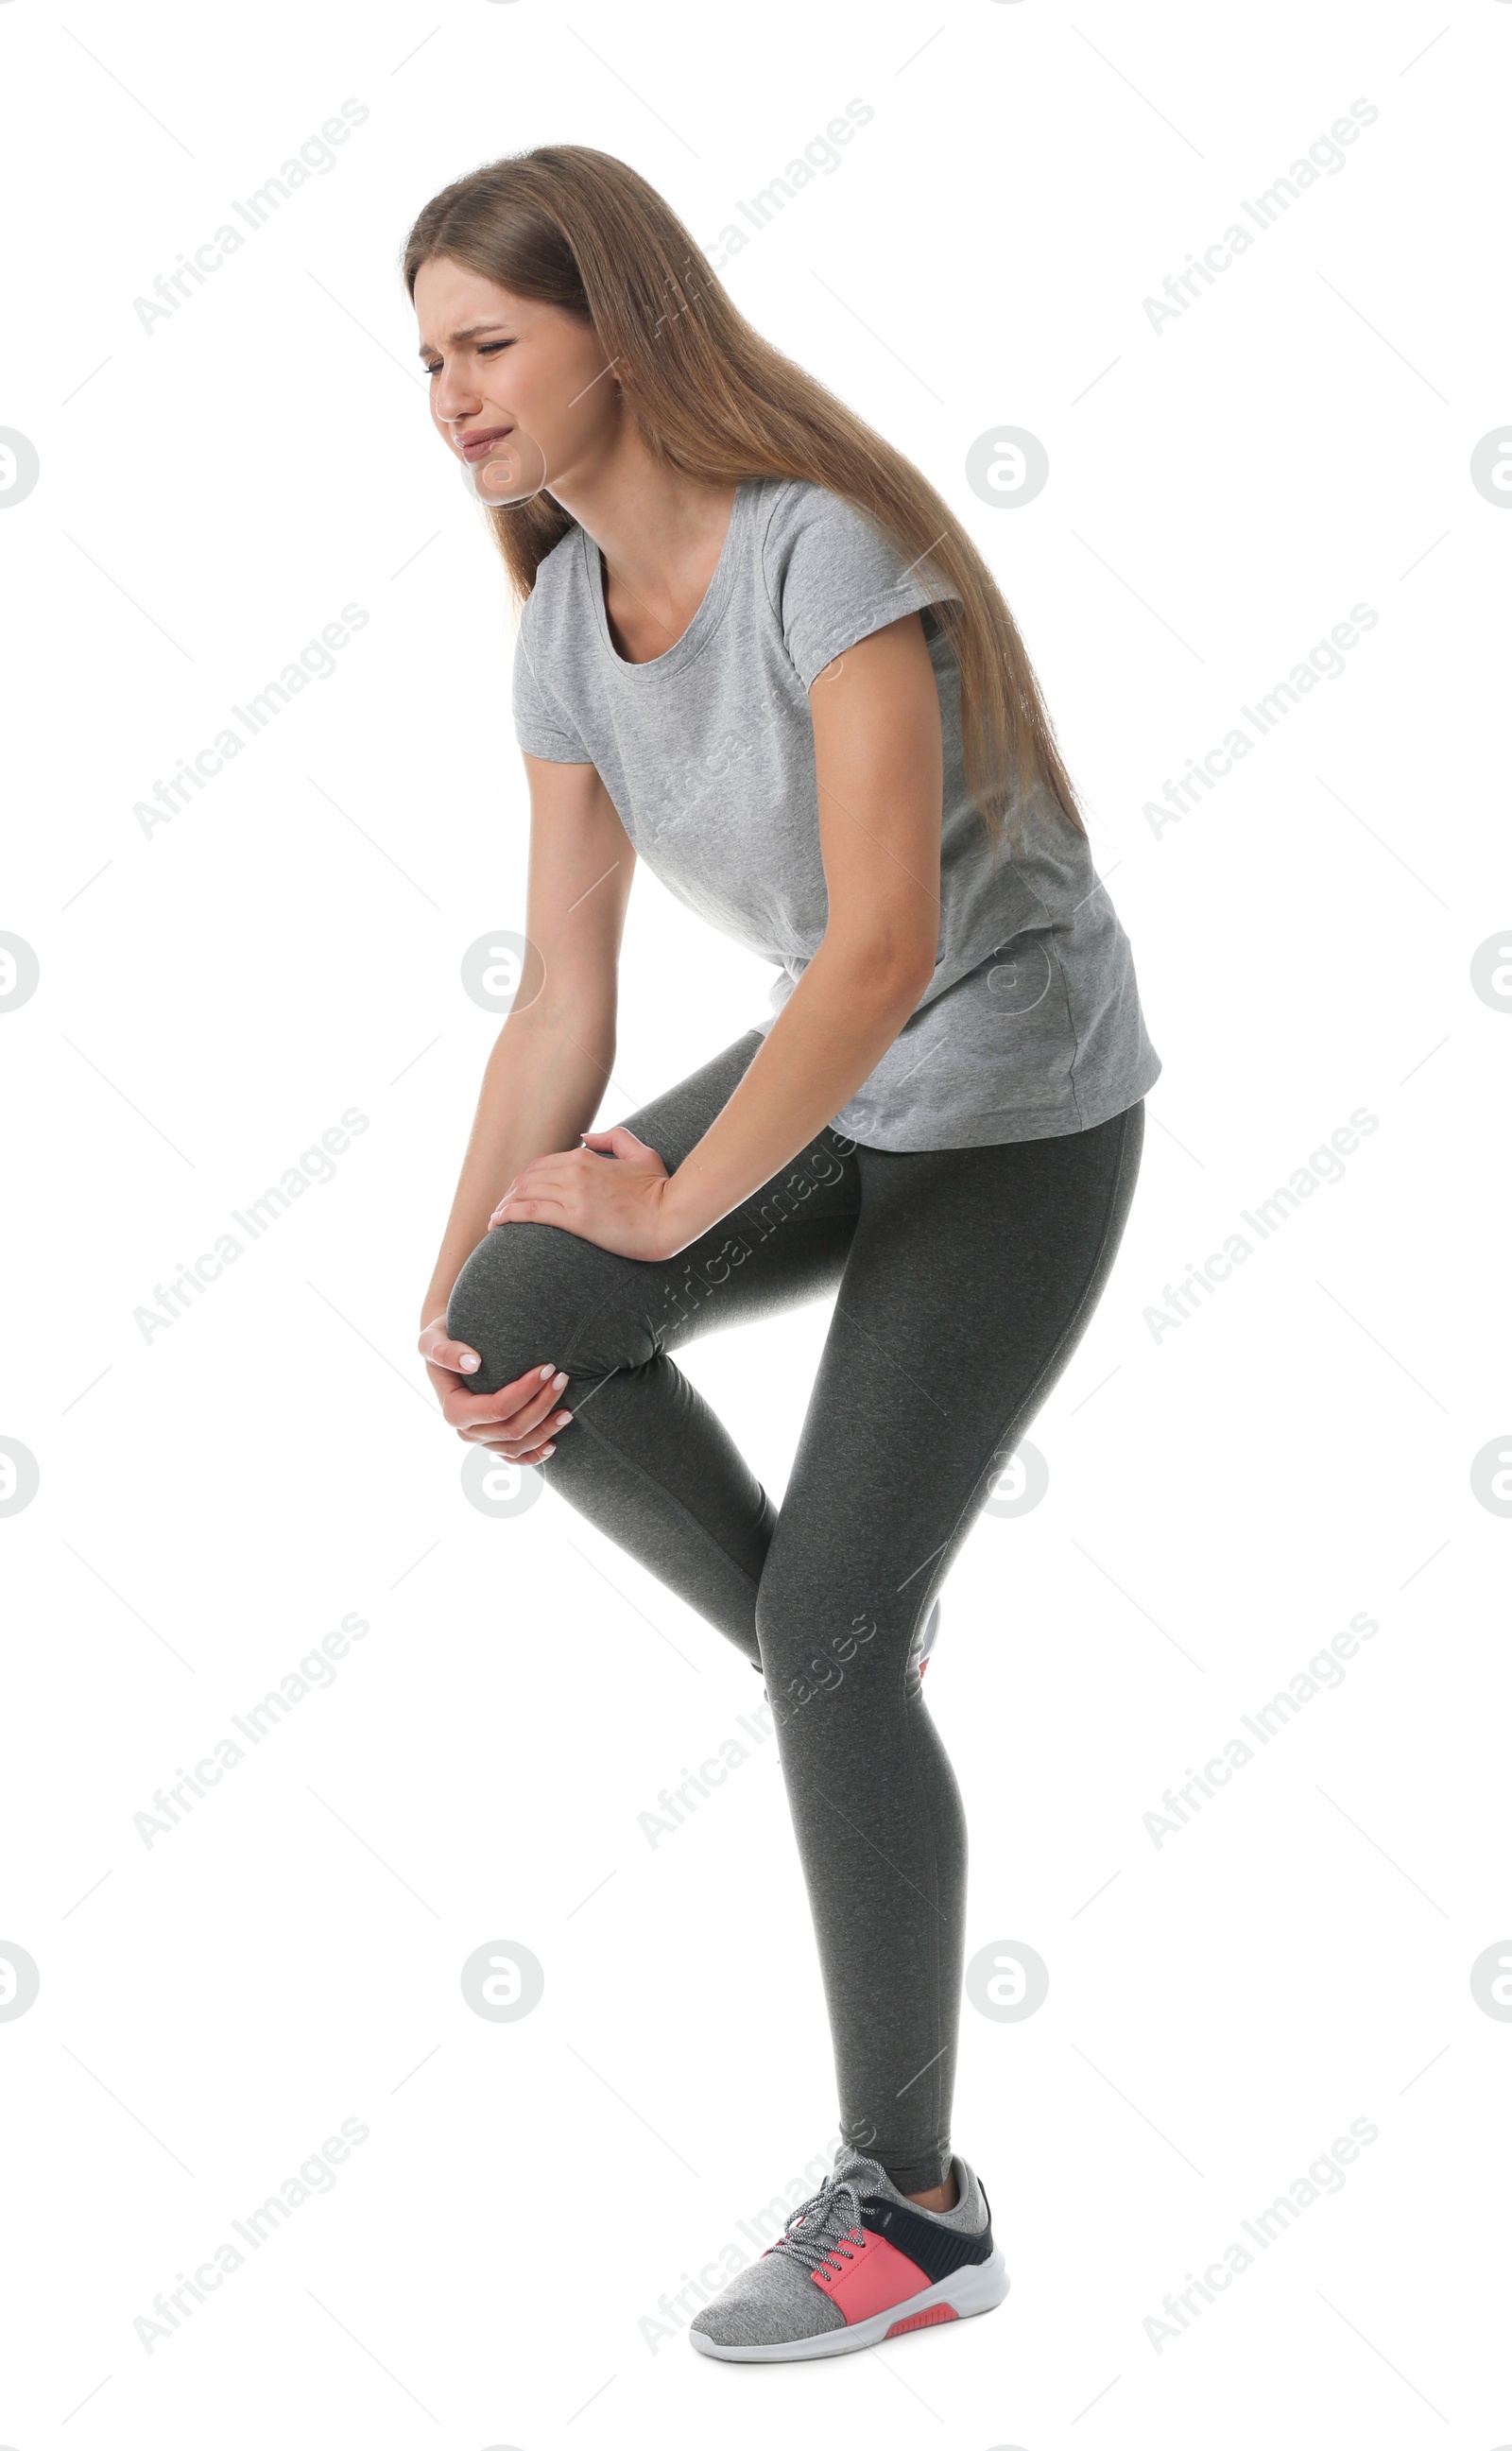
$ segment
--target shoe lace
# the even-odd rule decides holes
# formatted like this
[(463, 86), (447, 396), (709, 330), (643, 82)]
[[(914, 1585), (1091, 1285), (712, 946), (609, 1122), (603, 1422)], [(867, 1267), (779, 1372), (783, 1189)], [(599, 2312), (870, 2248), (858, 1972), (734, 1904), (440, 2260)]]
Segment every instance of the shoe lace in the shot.
[(853, 2251), (863, 2245), (859, 2187), (855, 2182), (831, 2178), (791, 2213), (785, 2232), (767, 2251), (790, 2257), (812, 2275), (840, 2269), (837, 2259), (853, 2260)]

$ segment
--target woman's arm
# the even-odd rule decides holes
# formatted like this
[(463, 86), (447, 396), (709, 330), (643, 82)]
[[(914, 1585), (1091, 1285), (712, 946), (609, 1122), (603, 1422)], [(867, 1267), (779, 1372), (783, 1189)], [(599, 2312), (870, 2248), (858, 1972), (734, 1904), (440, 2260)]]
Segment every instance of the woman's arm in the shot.
[(829, 901), (825, 934), (735, 1092), (669, 1183), (663, 1209), (675, 1253), (778, 1172), (845, 1105), (908, 1020), (935, 971), (940, 917), (941, 735), (936, 680), (919, 616), (914, 612), (854, 646), (817, 677), (811, 691), (821, 846)]
[[(942, 747), (937, 684), (919, 616), (914, 612), (848, 649), (817, 678), (811, 690), (821, 845), (829, 903), (824, 937), (738, 1087), (702, 1139), (670, 1177), (656, 1163), (606, 1166), (588, 1150), (540, 1160), (493, 1215), (495, 1223), (538, 1217), (631, 1257), (661, 1260), (684, 1248), (771, 1177), (844, 1106), (909, 1018), (934, 973), (939, 942)], [(604, 1149), (633, 1160), (640, 1145), (624, 1130), (591, 1136)]]
[(522, 1167), (544, 1153), (575, 1149), (598, 1108), (615, 1058), (617, 964), (635, 854), (609, 794), (592, 765), (554, 763), (526, 755), (524, 760), (532, 796), (526, 935), (532, 948), (515, 999), (489, 1058), (457, 1187), (422, 1312), (427, 1323), (443, 1311), (462, 1264), (484, 1235), (498, 1195)]

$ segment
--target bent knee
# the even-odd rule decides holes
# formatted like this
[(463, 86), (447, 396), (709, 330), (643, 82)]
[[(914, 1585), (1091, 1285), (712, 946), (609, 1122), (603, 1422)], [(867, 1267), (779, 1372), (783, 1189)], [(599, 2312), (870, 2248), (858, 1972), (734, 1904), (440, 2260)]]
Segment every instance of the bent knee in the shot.
[(556, 1226), (522, 1220), (487, 1232), (458, 1272), (447, 1307), (447, 1332), (478, 1353), (481, 1366), (467, 1382), (474, 1392), (489, 1392), (549, 1362), (563, 1369), (583, 1368), (590, 1358), (578, 1351), (584, 1326), (601, 1317), (613, 1285), (613, 1256)]

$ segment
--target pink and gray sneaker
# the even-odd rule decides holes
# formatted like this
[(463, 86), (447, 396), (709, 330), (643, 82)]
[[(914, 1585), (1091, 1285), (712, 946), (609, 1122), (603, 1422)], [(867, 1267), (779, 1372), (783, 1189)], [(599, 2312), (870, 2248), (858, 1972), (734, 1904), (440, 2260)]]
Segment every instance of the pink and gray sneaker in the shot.
[(959, 2200), (949, 2213), (929, 2213), (898, 2191), (876, 2160), (843, 2146), (829, 2179), (790, 2216), (783, 2235), (694, 2316), (689, 2335), (696, 2351), (732, 2362), (779, 2362), (826, 2357), (867, 2348), (886, 2340), (988, 2311), (1001, 2302), (1010, 2286), (1000, 2252), (994, 2245), (988, 2201), (973, 2169), (958, 2155), (952, 2161)]

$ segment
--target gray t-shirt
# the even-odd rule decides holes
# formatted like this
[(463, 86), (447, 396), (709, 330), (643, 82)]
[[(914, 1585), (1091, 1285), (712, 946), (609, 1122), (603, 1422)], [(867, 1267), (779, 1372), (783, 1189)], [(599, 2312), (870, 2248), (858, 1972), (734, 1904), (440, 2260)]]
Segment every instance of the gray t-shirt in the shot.
[(575, 524), (543, 560), (522, 616), (514, 669), (514, 721), (521, 749), (544, 759), (594, 765), (639, 855), (683, 903), (746, 947), (781, 966), (760, 1029), (769, 1029), (825, 931), (827, 900), (820, 842), (809, 684), (837, 654), (910, 611), (921, 610), (939, 692), (944, 756), (940, 919), (936, 973), (908, 1022), (832, 1124), (863, 1145), (899, 1151), (984, 1145), (1076, 1132), (1115, 1116), (1148, 1091), (1162, 1069), (1144, 1029), (1130, 945), (1094, 869), (1089, 844), (1042, 794), (1024, 801), (1028, 852), (994, 851), (964, 784), (956, 659), (930, 611), (931, 589), (845, 500), (811, 481), (765, 478), (741, 482), (714, 578), (688, 630), (665, 654), (637, 665), (616, 654), (605, 616), (600, 551)]

